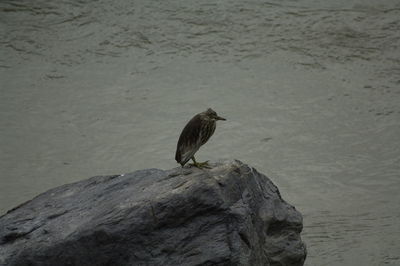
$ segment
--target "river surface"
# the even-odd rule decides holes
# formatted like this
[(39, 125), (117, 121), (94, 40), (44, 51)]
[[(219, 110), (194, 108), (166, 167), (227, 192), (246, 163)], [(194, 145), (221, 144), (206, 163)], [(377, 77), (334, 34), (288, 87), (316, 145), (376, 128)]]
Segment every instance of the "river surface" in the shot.
[(52, 187), (98, 175), (125, 173), (144, 168), (172, 168), (177, 166), (174, 157), (177, 139), (185, 123), (195, 114), (211, 107), (228, 120), (218, 124), (215, 135), (197, 154), (197, 160), (239, 159), (269, 176), (280, 188), (282, 196), (304, 214), (304, 230), (302, 236), (308, 247), (307, 266), (341, 265), (400, 265), (400, 4), (398, 0), (300, 1), (222, 0), (197, 1), (193, 0), (63, 0), (55, 1), (1, 0), (0, 8), (0, 214)]

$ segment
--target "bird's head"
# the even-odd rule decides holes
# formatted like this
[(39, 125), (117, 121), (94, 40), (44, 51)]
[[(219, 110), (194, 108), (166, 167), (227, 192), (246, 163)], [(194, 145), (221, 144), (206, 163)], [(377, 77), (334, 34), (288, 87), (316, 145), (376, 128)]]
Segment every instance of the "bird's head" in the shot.
[(210, 108), (208, 108), (204, 113), (205, 115), (208, 119), (216, 121), (217, 120), (226, 120), (225, 118), (218, 116), (216, 112)]

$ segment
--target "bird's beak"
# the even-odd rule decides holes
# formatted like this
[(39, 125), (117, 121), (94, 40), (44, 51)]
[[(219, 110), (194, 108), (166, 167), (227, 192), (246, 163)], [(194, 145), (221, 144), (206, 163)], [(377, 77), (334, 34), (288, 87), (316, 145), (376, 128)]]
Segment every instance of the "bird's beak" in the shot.
[(216, 120), (227, 120), (225, 118), (218, 116), (216, 116)]

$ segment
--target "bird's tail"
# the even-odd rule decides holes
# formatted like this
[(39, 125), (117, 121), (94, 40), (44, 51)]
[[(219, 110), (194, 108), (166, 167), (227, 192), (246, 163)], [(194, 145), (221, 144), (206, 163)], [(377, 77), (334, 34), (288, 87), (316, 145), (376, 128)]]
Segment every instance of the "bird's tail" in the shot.
[(179, 163), (181, 163), (181, 154), (178, 148), (177, 148), (175, 156), (175, 160)]

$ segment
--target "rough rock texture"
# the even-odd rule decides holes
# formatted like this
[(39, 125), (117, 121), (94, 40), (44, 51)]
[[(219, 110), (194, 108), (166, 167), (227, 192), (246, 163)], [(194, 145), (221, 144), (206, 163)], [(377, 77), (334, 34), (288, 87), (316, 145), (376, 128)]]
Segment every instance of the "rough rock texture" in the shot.
[(300, 237), (302, 226), (302, 215), (282, 199), (277, 188), (269, 179), (252, 168), (238, 161), (229, 161), (214, 164), (212, 169), (178, 168), (166, 171), (157, 169), (147, 169), (124, 175), (104, 176), (95, 177), (75, 183), (61, 186), (48, 191), (12, 210), (0, 218), (0, 265), (80, 265), (164, 265), (252, 265), (303, 265), (306, 255), (306, 248)]

